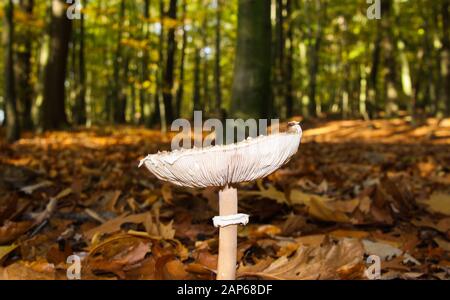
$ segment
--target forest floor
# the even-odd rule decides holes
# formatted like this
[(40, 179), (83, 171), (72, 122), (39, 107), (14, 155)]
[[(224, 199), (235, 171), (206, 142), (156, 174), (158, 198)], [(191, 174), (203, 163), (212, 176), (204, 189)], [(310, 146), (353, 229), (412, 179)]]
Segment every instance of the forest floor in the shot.
[[(250, 215), (250, 224), (239, 228), (237, 277), (242, 278), (283, 279), (363, 279), (371, 276), (377, 255), (381, 261), (381, 279), (450, 279), (450, 119), (439, 121), (430, 119), (412, 128), (404, 119), (371, 121), (335, 121), (305, 124), (304, 138), (297, 154), (284, 168), (260, 181), (241, 185), (239, 192), (239, 211)], [(148, 154), (169, 148), (170, 139), (156, 131), (132, 127), (116, 127), (55, 132), (25, 137), (11, 146), (0, 141), (0, 279), (66, 279), (66, 272), (71, 263), (67, 258), (74, 253), (81, 257), (81, 279), (215, 279), (218, 230), (212, 226), (211, 218), (217, 214), (217, 189), (196, 190), (171, 186), (158, 180), (145, 169), (137, 167), (139, 160)]]

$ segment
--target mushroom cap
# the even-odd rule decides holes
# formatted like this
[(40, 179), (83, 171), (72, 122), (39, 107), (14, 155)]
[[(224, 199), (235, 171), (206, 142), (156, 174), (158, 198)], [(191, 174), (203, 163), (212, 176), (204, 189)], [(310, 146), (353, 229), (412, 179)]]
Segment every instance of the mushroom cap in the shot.
[(149, 155), (140, 161), (139, 167), (144, 164), (148, 170), (154, 174), (158, 179), (172, 183), (176, 185), (195, 188), (201, 188), (214, 186), (221, 187), (238, 183), (252, 181), (269, 175), (286, 163), (297, 152), (302, 136), (302, 128), (296, 123), (291, 126), (287, 132), (247, 139), (241, 142), (233, 144), (213, 146), (204, 148), (184, 149)]

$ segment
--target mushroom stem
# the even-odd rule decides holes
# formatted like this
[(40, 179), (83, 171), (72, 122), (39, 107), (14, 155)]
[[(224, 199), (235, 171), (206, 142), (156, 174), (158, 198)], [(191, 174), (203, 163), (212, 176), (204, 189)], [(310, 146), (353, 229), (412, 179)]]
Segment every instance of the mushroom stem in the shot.
[[(219, 228), (219, 246), (218, 261), (217, 280), (234, 280), (236, 275), (237, 242), (237, 224)], [(237, 190), (234, 188), (228, 186), (219, 192), (219, 208), (220, 216), (224, 216), (237, 214), (238, 207)]]

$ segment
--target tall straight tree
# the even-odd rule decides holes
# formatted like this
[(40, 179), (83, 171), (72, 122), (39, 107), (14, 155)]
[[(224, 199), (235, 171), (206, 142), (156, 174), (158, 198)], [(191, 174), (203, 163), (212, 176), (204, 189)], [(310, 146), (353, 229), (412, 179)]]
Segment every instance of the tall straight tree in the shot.
[(4, 82), (5, 86), (4, 91), (4, 95), (6, 106), (6, 137), (9, 142), (12, 142), (20, 138), (20, 129), (18, 115), (16, 105), (15, 83), (13, 50), (14, 36), (14, 24), (13, 20), (14, 12), (14, 6), (12, 0), (8, 0), (4, 8), (3, 41), (4, 57), (5, 77)]
[(286, 84), (285, 98), (286, 112), (286, 116), (290, 118), (293, 114), (294, 98), (293, 82), (294, 64), (294, 32), (292, 16), (293, 9), (293, 5), (292, 0), (286, 0), (286, 16), (287, 22), (286, 45), (287, 51), (285, 60), (284, 65), (284, 73)]
[[(139, 91), (140, 107), (140, 117), (139, 124), (145, 124), (146, 117), (145, 112), (145, 106), (148, 105), (149, 97), (148, 89), (146, 85), (142, 86)], [(144, 39), (149, 45), (150, 29), (149, 31), (150, 8), (150, 0), (144, 0), (144, 10), (143, 17), (144, 15), (143, 25)], [(143, 51), (141, 62), (141, 83), (149, 82), (149, 74), (148, 70), (149, 64), (149, 49), (145, 48)]]
[(187, 35), (186, 24), (187, 5), (186, 0), (182, 0), (182, 21), (183, 25), (182, 27), (183, 31), (182, 36), (182, 41), (180, 58), (179, 71), (179, 82), (177, 91), (176, 96), (176, 111), (177, 117), (181, 117), (181, 110), (182, 102), (184, 94), (184, 90), (185, 68), (185, 63), (187, 43)]
[(218, 117), (221, 113), (222, 98), (221, 75), (221, 40), (222, 6), (222, 0), (216, 0), (216, 13), (215, 36), (215, 57), (214, 72), (215, 106), (215, 111)]
[[(77, 79), (78, 83), (74, 113), (74, 122), (78, 125), (85, 125), (87, 120), (86, 113), (86, 76), (85, 53), (85, 13), (81, 10), (79, 23), (78, 42), (78, 70), (79, 74)], [(84, 0), (84, 8), (86, 8), (87, 0)], [(75, 49), (72, 50), (75, 51)]]
[(325, 14), (326, 4), (325, 0), (315, 0), (314, 3), (315, 7), (316, 25), (315, 34), (312, 33), (311, 27), (309, 27), (309, 36), (314, 42), (310, 44), (308, 51), (309, 53), (309, 91), (308, 95), (309, 99), (308, 110), (309, 116), (315, 117), (320, 109), (320, 104), (317, 103), (316, 95), (317, 93), (317, 78), (319, 70), (320, 56), (320, 51), (323, 39), (323, 17)]
[(238, 10), (238, 30), (237, 45), (232, 92), (232, 113), (234, 116), (263, 117), (269, 117), (272, 108), (271, 101), (271, 49), (271, 20), (270, 18), (271, 0), (239, 0)]
[(443, 36), (442, 40), (443, 48), (442, 46), (441, 65), (441, 69), (442, 75), (444, 82), (444, 89), (443, 94), (446, 105), (446, 115), (450, 117), (450, 27), (450, 20), (449, 16), (450, 0), (443, 0), (441, 7), (442, 18), (443, 28)]
[[(175, 33), (176, 26), (171, 26), (168, 30), (167, 41), (167, 51), (166, 64), (164, 72), (163, 81), (163, 96), (165, 111), (166, 121), (168, 125), (174, 120), (173, 105), (173, 93), (174, 79), (175, 57), (176, 48)], [(169, 18), (175, 21), (177, 18), (177, 0), (170, 0), (169, 8), (167, 14)]]
[(52, 0), (52, 12), (50, 28), (50, 44), (49, 55), (46, 66), (44, 84), (44, 97), (42, 107), (42, 126), (44, 130), (53, 129), (59, 129), (63, 127), (67, 124), (67, 119), (65, 111), (65, 83), (70, 36), (71, 36), (72, 22), (66, 15), (66, 6), (64, 0)]
[[(19, 116), (21, 129), (27, 130), (31, 130), (33, 126), (31, 114), (33, 90), (31, 81), (32, 73), (32, 64), (31, 60), (32, 50), (32, 41), (31, 30), (27, 27), (21, 29), (16, 36), (15, 41), (17, 45), (15, 53), (15, 67), (17, 98), (17, 108)], [(34, 4), (34, 0), (19, 0), (19, 8), (30, 20), (32, 17)]]
[(112, 111), (113, 113), (112, 118), (115, 123), (125, 123), (125, 111), (126, 103), (123, 102), (126, 101), (126, 97), (124, 95), (121, 77), (124, 57), (123, 58), (122, 44), (123, 28), (125, 16), (125, 0), (121, 0), (120, 4), (119, 15), (119, 19), (115, 54), (114, 63), (113, 76), (114, 84), (113, 82), (114, 91), (112, 95), (114, 101), (112, 104)]

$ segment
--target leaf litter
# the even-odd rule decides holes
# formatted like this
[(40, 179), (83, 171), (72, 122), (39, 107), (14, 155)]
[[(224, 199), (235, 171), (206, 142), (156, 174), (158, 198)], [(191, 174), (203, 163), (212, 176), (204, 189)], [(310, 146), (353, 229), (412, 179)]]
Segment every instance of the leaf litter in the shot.
[[(450, 128), (436, 128), (434, 119), (420, 125), (420, 130), (397, 130), (395, 125), (409, 126), (405, 120), (388, 121), (336, 121), (306, 125), (304, 140), (298, 153), (286, 167), (255, 183), (243, 184), (239, 191), (240, 211), (251, 215), (251, 224), (239, 228), (238, 261), (238, 277), (265, 279), (366, 279), (367, 257), (375, 254), (381, 258), (382, 279), (450, 279), (450, 162), (449, 139), (436, 138), (436, 133)], [(161, 182), (136, 166), (142, 155), (170, 148), (170, 136), (161, 136), (160, 132), (139, 128), (124, 127), (119, 129), (95, 128), (70, 132), (52, 132), (21, 140), (15, 144), (1, 146), (9, 150), (0, 153), (0, 279), (66, 279), (67, 257), (75, 253), (82, 258), (82, 279), (214, 279), (217, 265), (217, 230), (212, 227), (211, 218), (218, 213), (215, 189), (194, 190), (172, 186)]]

